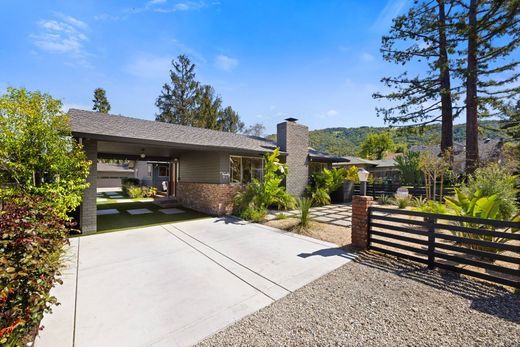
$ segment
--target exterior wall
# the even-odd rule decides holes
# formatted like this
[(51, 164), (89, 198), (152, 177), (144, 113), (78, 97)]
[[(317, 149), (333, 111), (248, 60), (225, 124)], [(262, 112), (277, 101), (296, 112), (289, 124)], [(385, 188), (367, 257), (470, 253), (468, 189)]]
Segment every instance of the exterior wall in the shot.
[(229, 174), (229, 155), (219, 152), (188, 152), (181, 155), (179, 159), (179, 182), (204, 183), (225, 183), (229, 182), (229, 175), (225, 175), (225, 173)]
[(115, 172), (97, 171), (97, 188), (122, 188), (122, 178), (130, 178), (134, 177), (134, 172)]
[(139, 160), (135, 162), (135, 164), (134, 171), (135, 175), (134, 177), (138, 179), (139, 179), (141, 184), (147, 186), (151, 186), (152, 184), (152, 174), (148, 172), (148, 161), (144, 160)]
[(82, 232), (85, 233), (93, 232), (97, 231), (97, 212), (96, 201), (97, 179), (97, 141), (88, 139), (83, 139), (83, 146), (87, 159), (91, 161), (92, 163), (89, 169), (89, 173), (86, 181), (90, 184), (89, 187), (84, 190), (82, 202), (80, 208), (80, 227)]
[(303, 195), (309, 178), (308, 152), (309, 144), (309, 136), (308, 127), (294, 122), (287, 121), (277, 125), (277, 139), (278, 145), (282, 151), (286, 151), (288, 153), (285, 161), (288, 165), (289, 172), (286, 181), (286, 187), (289, 193), (298, 197)]
[(218, 216), (232, 213), (233, 206), (232, 201), (235, 194), (242, 189), (242, 186), (237, 184), (218, 184), (204, 183), (182, 182), (178, 182), (177, 189), (177, 198), (183, 206), (200, 212)]

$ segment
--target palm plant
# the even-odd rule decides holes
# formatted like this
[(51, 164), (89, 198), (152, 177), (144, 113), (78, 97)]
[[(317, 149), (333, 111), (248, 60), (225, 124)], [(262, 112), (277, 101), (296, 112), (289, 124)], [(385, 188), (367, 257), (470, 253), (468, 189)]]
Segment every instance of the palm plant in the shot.
[(309, 225), (310, 221), (310, 209), (312, 205), (312, 199), (308, 198), (301, 198), (299, 201), (300, 218), (299, 227), (302, 229), (307, 229)]

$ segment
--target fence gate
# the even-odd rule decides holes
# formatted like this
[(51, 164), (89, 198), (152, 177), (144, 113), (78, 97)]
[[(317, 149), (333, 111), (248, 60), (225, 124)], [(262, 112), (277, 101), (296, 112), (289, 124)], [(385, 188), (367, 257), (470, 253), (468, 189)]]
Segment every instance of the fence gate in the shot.
[(430, 269), (439, 268), (448, 270), (520, 289), (520, 223), (429, 213), (379, 207), (369, 207), (368, 249), (426, 264)]

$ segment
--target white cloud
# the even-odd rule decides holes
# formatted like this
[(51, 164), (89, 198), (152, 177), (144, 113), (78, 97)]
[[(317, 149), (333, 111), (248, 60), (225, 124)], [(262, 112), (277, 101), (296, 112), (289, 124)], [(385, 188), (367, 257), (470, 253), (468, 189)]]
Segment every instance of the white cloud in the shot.
[(150, 0), (148, 3), (148, 4), (153, 5), (165, 3), (168, 0)]
[(232, 58), (228, 56), (224, 55), (217, 55), (215, 59), (215, 66), (219, 69), (225, 71), (230, 71), (237, 67), (239, 63), (238, 59)]
[(388, 0), (386, 5), (381, 11), (378, 16), (378, 17), (372, 25), (370, 30), (378, 31), (383, 30), (387, 30), (393, 18), (399, 15), (405, 6), (406, 4), (406, 0)]
[(361, 59), (365, 62), (372, 62), (376, 59), (375, 58), (372, 54), (365, 52), (361, 54)]
[(29, 35), (34, 45), (43, 51), (55, 54), (67, 54), (71, 55), (75, 58), (76, 62), (85, 65), (87, 53), (84, 49), (84, 43), (89, 40), (85, 32), (88, 27), (86, 23), (73, 17), (57, 13), (56, 16), (60, 19), (42, 19), (37, 24), (39, 29), (38, 33)]
[(338, 111), (337, 111), (333, 109), (329, 110), (326, 113), (326, 115), (330, 117), (338, 115)]
[[(192, 1), (180, 2), (175, 4), (171, 6), (166, 4), (166, 0), (150, 0), (147, 4), (145, 10), (150, 10), (154, 12), (165, 13), (171, 13), (180, 11), (184, 11), (197, 10), (205, 7), (208, 5), (203, 1)], [(211, 5), (215, 5), (213, 2)]]
[(135, 59), (129, 63), (125, 66), (124, 70), (134, 76), (146, 79), (155, 79), (162, 78), (166, 79), (168, 77), (168, 73), (171, 68), (171, 58), (167, 57), (153, 56), (140, 56)]
[(98, 21), (113, 22), (120, 20), (125, 18), (126, 17), (121, 17), (116, 15), (112, 15), (108, 13), (102, 13), (94, 16), (94, 20)]

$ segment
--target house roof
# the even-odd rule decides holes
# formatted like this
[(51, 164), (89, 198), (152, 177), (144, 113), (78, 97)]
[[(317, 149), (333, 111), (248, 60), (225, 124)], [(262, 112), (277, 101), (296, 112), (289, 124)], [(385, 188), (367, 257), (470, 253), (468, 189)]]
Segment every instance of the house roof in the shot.
[(396, 166), (396, 163), (394, 159), (383, 159), (381, 160), (375, 160), (371, 161), (376, 165), (377, 168), (391, 168)]
[(276, 147), (276, 143), (266, 139), (239, 134), (206, 129), (134, 118), (76, 109), (69, 109), (68, 113), (70, 120), (73, 135), (101, 140), (137, 142), (139, 141), (179, 147), (180, 148), (203, 149), (223, 149), (262, 153), (273, 151)]
[(312, 148), (309, 148), (309, 156), (311, 160), (311, 161), (334, 162), (347, 162), (351, 161), (348, 158), (340, 156), (332, 155), (325, 152), (318, 151)]

